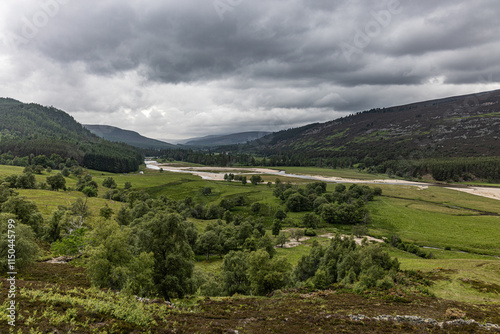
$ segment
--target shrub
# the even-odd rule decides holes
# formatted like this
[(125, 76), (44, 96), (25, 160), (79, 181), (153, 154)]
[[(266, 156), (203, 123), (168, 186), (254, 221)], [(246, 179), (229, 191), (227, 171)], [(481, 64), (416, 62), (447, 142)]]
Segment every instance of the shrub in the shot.
[(113, 189), (117, 187), (117, 185), (115, 181), (112, 177), (109, 177), (105, 179), (102, 184), (103, 186), (108, 188)]
[(317, 234), (315, 230), (311, 228), (307, 228), (309, 229), (306, 229), (304, 233), (306, 235), (304, 236), (308, 236), (312, 237), (317, 235)]
[(255, 215), (259, 214), (261, 210), (262, 204), (258, 202), (256, 202), (251, 205), (251, 210)]
[(316, 288), (324, 288), (335, 283), (341, 283), (352, 287), (359, 291), (375, 287), (382, 289), (390, 288), (393, 284), (392, 275), (399, 270), (399, 262), (390, 258), (388, 254), (382, 251), (381, 245), (357, 246), (353, 238), (341, 238), (338, 234), (326, 249), (316, 244), (311, 250), (310, 254), (302, 257), (294, 272), (294, 276), (298, 285), (299, 283), (311, 279)]
[(58, 189), (66, 190), (66, 181), (62, 173), (58, 173), (52, 176), (48, 176), (46, 179), (47, 184), (51, 187), (51, 190), (60, 190)]
[(15, 240), (15, 269), (20, 269), (20, 270), (33, 264), (38, 257), (40, 251), (35, 241), (35, 235), (30, 226), (20, 223), (20, 221), (16, 219), (14, 215), (2, 213), (0, 216), (0, 267), (4, 273), (8, 271), (14, 271), (9, 267), (8, 256), (13, 254), (8, 251), (11, 249), (10, 244), (11, 246), (8, 230), (15, 232)]
[(69, 177), (71, 172), (70, 173), (70, 169), (66, 167), (64, 167), (61, 172), (64, 177)]
[(110, 219), (114, 212), (107, 204), (104, 207), (100, 208), (100, 210), (99, 215), (105, 219)]
[(57, 255), (72, 255), (70, 256), (80, 255), (83, 251), (85, 247), (84, 239), (87, 229), (85, 228), (79, 228), (71, 232), (71, 234), (61, 240), (54, 241), (51, 246), (51, 250)]
[(291, 266), (287, 259), (282, 257), (274, 257), (271, 259), (268, 253), (264, 250), (260, 249), (250, 254), (248, 261), (248, 266), (247, 273), (253, 292), (258, 295), (264, 295), (273, 291), (287, 286), (290, 280)]
[(320, 221), (319, 217), (312, 213), (307, 213), (303, 216), (302, 221), (302, 222), (306, 228), (310, 228), (313, 229), (318, 227)]
[(88, 197), (97, 197), (97, 189), (91, 186), (87, 186), (82, 189), (82, 193), (83, 193)]
[(248, 253), (240, 251), (230, 251), (224, 258), (222, 268), (222, 283), (225, 295), (232, 295), (236, 293), (245, 294), (249, 294), (251, 287), (247, 274), (248, 266)]

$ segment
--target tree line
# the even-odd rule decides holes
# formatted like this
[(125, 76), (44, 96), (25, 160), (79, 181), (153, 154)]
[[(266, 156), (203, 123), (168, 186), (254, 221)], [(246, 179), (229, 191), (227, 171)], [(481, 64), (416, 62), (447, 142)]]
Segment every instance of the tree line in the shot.
[(378, 170), (389, 174), (411, 178), (419, 178), (425, 175), (431, 175), (436, 181), (470, 181), (476, 179), (491, 182), (496, 182), (500, 181), (500, 157), (484, 157), (468, 158), (465, 157), (461, 158), (426, 159), (414, 160), (394, 160), (385, 162)]

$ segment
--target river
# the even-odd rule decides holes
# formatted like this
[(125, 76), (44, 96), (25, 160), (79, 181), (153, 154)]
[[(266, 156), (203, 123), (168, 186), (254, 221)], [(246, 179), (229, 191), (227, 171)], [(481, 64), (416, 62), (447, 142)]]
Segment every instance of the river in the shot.
[(429, 186), (431, 184), (402, 180), (387, 179), (371, 180), (366, 180), (352, 179), (337, 177), (329, 177), (317, 175), (290, 174), (282, 170), (280, 171), (272, 169), (262, 168), (228, 167), (176, 167), (166, 164), (159, 164), (158, 162), (151, 160), (145, 160), (146, 167), (150, 169), (159, 170), (161, 167), (164, 171), (186, 173), (199, 176), (204, 180), (224, 181), (224, 175), (227, 173), (231, 173), (239, 175), (247, 175), (262, 174), (273, 175), (277, 177), (285, 177), (337, 183), (353, 183), (376, 184), (403, 185), (425, 187)]

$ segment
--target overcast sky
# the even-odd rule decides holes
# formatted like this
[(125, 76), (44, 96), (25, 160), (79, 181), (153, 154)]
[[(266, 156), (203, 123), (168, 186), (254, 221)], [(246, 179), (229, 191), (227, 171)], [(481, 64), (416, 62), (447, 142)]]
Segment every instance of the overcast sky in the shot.
[(256, 130), (271, 131), (329, 120), (357, 111), (448, 96), (500, 88), (500, 0), (453, 1), (441, 0), (178, 0), (1, 0), (0, 7), (0, 96), (52, 106), (67, 111), (80, 123), (113, 125), (154, 138), (183, 138), (214, 134)]

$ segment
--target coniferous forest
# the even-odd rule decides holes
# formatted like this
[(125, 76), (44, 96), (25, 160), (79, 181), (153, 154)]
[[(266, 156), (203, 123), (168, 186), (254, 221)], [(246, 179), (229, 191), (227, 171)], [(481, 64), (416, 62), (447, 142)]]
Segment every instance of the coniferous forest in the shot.
[(136, 171), (143, 160), (142, 154), (135, 148), (124, 144), (108, 142), (92, 134), (65, 112), (52, 107), (46, 107), (36, 104), (25, 104), (15, 100), (3, 98), (0, 101), (0, 163), (22, 166), (31, 165), (36, 157), (38, 163), (44, 167), (48, 167), (60, 169), (61, 164), (70, 166), (76, 163), (89, 168), (111, 172), (127, 172)]

